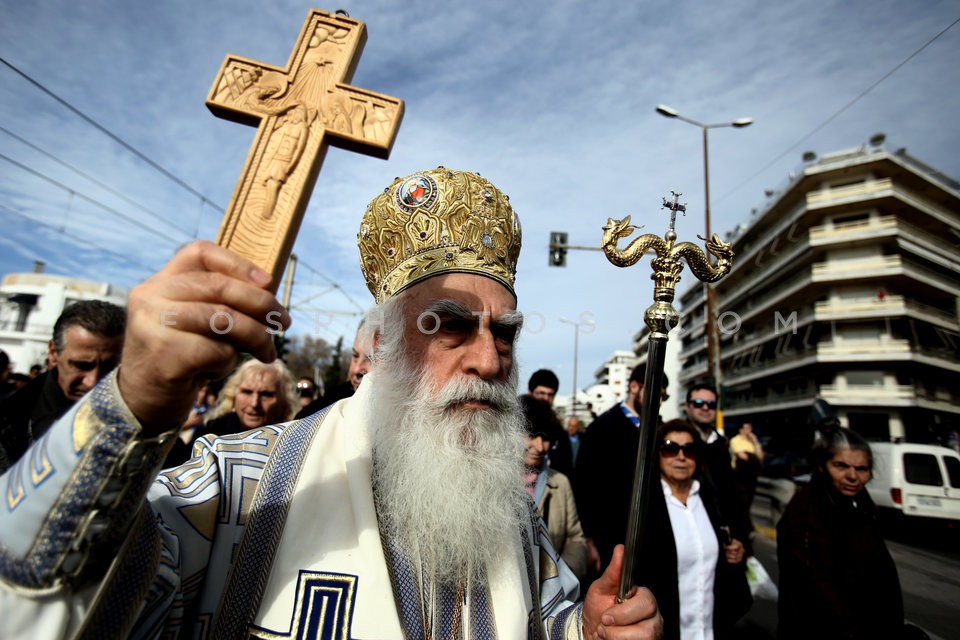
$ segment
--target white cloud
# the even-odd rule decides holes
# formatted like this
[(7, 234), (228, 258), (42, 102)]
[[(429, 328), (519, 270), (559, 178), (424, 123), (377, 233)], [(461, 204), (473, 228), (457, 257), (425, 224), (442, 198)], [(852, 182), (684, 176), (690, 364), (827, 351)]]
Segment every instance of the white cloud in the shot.
[[(807, 148), (822, 152), (860, 145), (876, 131), (948, 175), (960, 175), (956, 114), (960, 109), (960, 29), (953, 29), (837, 118), (776, 162), (771, 162), (957, 18), (956, 5), (946, 0), (925, 2), (813, 0), (804, 3), (720, 2), (450, 2), (342, 1), (353, 17), (367, 22), (368, 42), (353, 84), (406, 100), (406, 115), (389, 162), (330, 149), (295, 249), (302, 261), (295, 300), (319, 294), (327, 284), (317, 271), (341, 285), (308, 305), (348, 312), (370, 300), (356, 264), (355, 231), (366, 203), (395, 177), (438, 164), (480, 171), (509, 194), (523, 221), (525, 244), (518, 280), (520, 307), (547, 320), (542, 331), (525, 336), (519, 355), (525, 372), (544, 366), (555, 368), (569, 390), (572, 364), (572, 328), (557, 319), (593, 313), (597, 331), (581, 336), (579, 376), (582, 386), (612, 350), (628, 348), (651, 296), (647, 262), (629, 270), (615, 269), (597, 252), (571, 252), (566, 269), (546, 267), (548, 232), (565, 229), (576, 244), (597, 244), (606, 218), (627, 215), (656, 232), (666, 227), (659, 200), (673, 188), (684, 192), (689, 214), (677, 224), (683, 238), (703, 232), (702, 138), (697, 128), (656, 115), (654, 105), (663, 102), (696, 119), (713, 122), (752, 115), (753, 127), (709, 134), (713, 228), (720, 233), (747, 219), (767, 188), (777, 187)], [(164, 217), (162, 222), (1, 134), (0, 152), (176, 238), (213, 237), (242, 165), (253, 131), (211, 116), (202, 102), (226, 53), (284, 66), (308, 8), (298, 2), (229, 1), (128, 3), (117, 0), (55, 1), (7, 4), (0, 27), (1, 56), (205, 194), (205, 204), (40, 92), (6, 67), (0, 67), (0, 123)], [(29, 270), (33, 258), (47, 260), (48, 270), (130, 286), (164, 263), (174, 243), (145, 233), (68, 193), (0, 159), (1, 273)], [(356, 318), (340, 316), (319, 323), (323, 338), (352, 337)], [(305, 311), (294, 316), (299, 325), (317, 329), (316, 312)], [(39, 229), (22, 219), (28, 212), (47, 223)]]

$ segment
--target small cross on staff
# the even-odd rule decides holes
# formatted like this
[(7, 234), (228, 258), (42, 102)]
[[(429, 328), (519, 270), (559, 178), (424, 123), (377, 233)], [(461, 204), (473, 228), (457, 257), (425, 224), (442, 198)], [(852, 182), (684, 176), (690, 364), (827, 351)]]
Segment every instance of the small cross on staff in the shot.
[(285, 69), (230, 55), (226, 57), (205, 103), (216, 116), (259, 127), (218, 233), (217, 243), (245, 256), (273, 275), (274, 289), (282, 276), (322, 163), (328, 144), (383, 158), (388, 156), (405, 109), (402, 100), (349, 86), (366, 39), (365, 24), (342, 15), (310, 10)]
[(682, 213), (685, 217), (686, 208), (686, 204), (679, 204), (679, 197), (683, 194), (672, 191), (673, 200), (671, 203), (665, 196), (662, 200), (662, 208), (670, 209), (671, 213), (668, 235), (672, 233), (675, 239), (675, 225), (677, 212)]

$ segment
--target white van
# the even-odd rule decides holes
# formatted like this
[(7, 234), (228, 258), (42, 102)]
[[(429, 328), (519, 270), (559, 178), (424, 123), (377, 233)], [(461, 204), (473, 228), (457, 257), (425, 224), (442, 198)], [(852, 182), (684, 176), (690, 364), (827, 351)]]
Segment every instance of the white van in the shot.
[(870, 442), (874, 463), (873, 477), (867, 485), (870, 496), (879, 508), (897, 510), (907, 516), (914, 516), (960, 520), (960, 455), (952, 449), (937, 445), (906, 443), (880, 443)]

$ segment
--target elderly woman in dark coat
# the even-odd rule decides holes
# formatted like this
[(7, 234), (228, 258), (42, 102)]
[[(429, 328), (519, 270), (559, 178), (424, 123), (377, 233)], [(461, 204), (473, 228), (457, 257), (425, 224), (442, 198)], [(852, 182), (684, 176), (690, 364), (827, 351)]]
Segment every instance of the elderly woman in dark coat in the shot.
[(793, 497), (778, 525), (779, 599), (778, 639), (783, 640), (814, 638), (848, 640), (903, 637), (904, 617), (901, 591), (896, 568), (878, 529), (875, 505), (864, 487), (871, 477), (873, 462), (869, 445), (855, 432), (841, 428), (825, 429), (814, 448), (815, 469), (810, 482)]

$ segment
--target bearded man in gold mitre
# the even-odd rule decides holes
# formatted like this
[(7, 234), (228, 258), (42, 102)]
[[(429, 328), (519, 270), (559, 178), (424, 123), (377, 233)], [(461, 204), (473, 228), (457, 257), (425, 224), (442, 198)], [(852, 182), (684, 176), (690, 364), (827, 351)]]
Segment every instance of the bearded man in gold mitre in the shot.
[(157, 473), (201, 382), (227, 373), (242, 350), (266, 362), (276, 357), (270, 330), (289, 325), (289, 316), (269, 290), (269, 276), (241, 257), (208, 243), (195, 243), (180, 251), (165, 268), (131, 291), (123, 361), (5, 475), (7, 507), (0, 511), (0, 629), (4, 638), (109, 637), (280, 638), (658, 638), (661, 622), (652, 594), (643, 588), (620, 604), (616, 602), (623, 549), (581, 600), (576, 580), (557, 555), (523, 485), (526, 432), (518, 407), (514, 348), (521, 325), (514, 288), (521, 228), (506, 196), (480, 175), (439, 168), (396, 180), (365, 210), (358, 236), (363, 273), (379, 307), (374, 368), (354, 395), (306, 419), (227, 436), (200, 438), (189, 463)]

